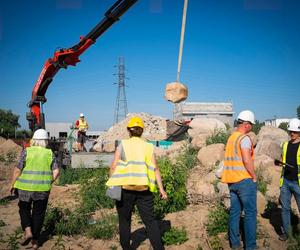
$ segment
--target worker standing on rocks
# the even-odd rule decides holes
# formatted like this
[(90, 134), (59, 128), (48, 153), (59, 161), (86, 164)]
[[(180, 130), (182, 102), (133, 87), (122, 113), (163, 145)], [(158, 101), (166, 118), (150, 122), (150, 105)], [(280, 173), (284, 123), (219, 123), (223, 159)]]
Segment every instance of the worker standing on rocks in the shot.
[(282, 208), (281, 214), (283, 223), (283, 233), (279, 236), (279, 240), (286, 241), (290, 230), (291, 218), (291, 199), (293, 194), (300, 212), (300, 120), (296, 118), (293, 119), (291, 119), (288, 125), (288, 129), (290, 136), (290, 141), (282, 143), (282, 159), (283, 165), (281, 177), (280, 182), (280, 201)]
[(21, 220), (21, 225), (24, 232), (24, 237), (21, 243), (23, 245), (27, 245), (31, 241), (33, 249), (38, 249), (38, 242), (44, 219), (52, 183), (56, 180), (59, 174), (59, 169), (52, 151), (46, 148), (48, 141), (48, 134), (46, 130), (42, 129), (38, 129), (34, 134), (32, 139), (31, 146), (26, 148), (22, 153), (18, 164), (14, 170), (13, 177), (10, 189), (11, 195), (17, 188), (19, 196), (19, 212)]
[(83, 113), (80, 113), (80, 117), (79, 120), (76, 121), (75, 128), (78, 129), (77, 145), (78, 151), (84, 151), (84, 145), (86, 141), (86, 132), (88, 129), (88, 124)]
[(140, 138), (144, 129), (144, 123), (140, 117), (132, 117), (129, 121), (127, 127), (131, 139), (122, 140), (115, 153), (115, 156), (112, 164), (110, 168), (110, 177), (107, 183), (107, 186), (121, 186), (121, 200), (116, 201), (116, 205), (119, 219), (119, 224), (120, 242), (123, 249), (126, 250), (133, 249), (130, 244), (131, 224), (131, 218), (133, 209), (136, 203), (143, 222), (145, 224), (147, 233), (154, 250), (159, 250), (164, 249), (162, 242), (159, 228), (154, 216), (154, 201), (153, 192), (157, 191), (156, 182), (162, 199), (167, 199), (167, 195), (163, 187), (160, 172), (155, 159), (153, 151), (153, 145)]
[(231, 203), (229, 219), (229, 236), (231, 247), (231, 249), (243, 249), (240, 240), (240, 217), (243, 209), (245, 215), (244, 220), (245, 244), (244, 248), (247, 250), (252, 250), (256, 249), (257, 203), (256, 205), (257, 189), (257, 179), (254, 166), (254, 150), (252, 141), (246, 134), (251, 131), (252, 127), (255, 122), (254, 113), (248, 110), (244, 110), (238, 115), (237, 128), (229, 138), (226, 145), (224, 164), (224, 168), (221, 180), (224, 183), (228, 183), (230, 194), (230, 203)]

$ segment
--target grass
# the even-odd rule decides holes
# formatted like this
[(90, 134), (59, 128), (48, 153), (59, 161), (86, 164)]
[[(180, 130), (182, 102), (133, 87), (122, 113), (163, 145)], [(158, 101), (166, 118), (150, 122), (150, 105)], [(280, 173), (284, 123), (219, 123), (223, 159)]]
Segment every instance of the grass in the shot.
[(208, 221), (206, 225), (206, 230), (209, 236), (216, 236), (220, 233), (229, 231), (228, 230), (228, 224), (229, 214), (225, 207), (219, 203), (216, 208), (210, 211), (208, 217)]
[(219, 143), (223, 143), (225, 146), (230, 135), (229, 131), (226, 131), (222, 129), (215, 129), (212, 135), (206, 139), (206, 145), (216, 144)]
[(172, 227), (169, 231), (165, 232), (162, 238), (163, 243), (166, 245), (179, 245), (187, 241), (188, 239), (186, 229), (183, 227), (180, 229)]

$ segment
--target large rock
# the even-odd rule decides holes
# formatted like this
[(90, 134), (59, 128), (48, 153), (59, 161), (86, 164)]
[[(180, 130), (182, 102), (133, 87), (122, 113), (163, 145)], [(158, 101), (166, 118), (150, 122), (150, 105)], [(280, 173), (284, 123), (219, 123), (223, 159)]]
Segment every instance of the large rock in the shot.
[(192, 147), (196, 149), (199, 149), (206, 145), (206, 139), (207, 139), (209, 135), (207, 134), (198, 134), (195, 136), (194, 137), (191, 142)]
[(212, 172), (207, 174), (206, 176), (203, 176), (203, 171), (200, 167), (196, 167), (190, 172), (189, 177), (187, 181), (187, 192), (188, 202), (191, 204), (210, 203), (216, 200), (216, 196), (213, 184), (212, 184), (215, 179), (214, 175)]
[(171, 82), (173, 83), (169, 83), (166, 85), (165, 94), (165, 99), (169, 101), (174, 103), (178, 103), (187, 99), (188, 93), (188, 87), (183, 84), (179, 82)]
[(217, 162), (218, 161), (222, 161), (224, 158), (224, 151), (225, 145), (221, 143), (217, 143), (219, 144), (212, 144), (202, 148), (199, 151), (197, 157), (199, 161), (203, 166), (211, 168), (213, 165), (214, 167)]
[(252, 131), (247, 134), (250, 138), (253, 144), (253, 146), (256, 146), (257, 144), (257, 135), (253, 132)]
[(189, 135), (193, 138), (198, 135), (201, 134), (207, 135), (208, 136), (212, 135), (215, 131), (223, 130), (226, 131), (226, 127), (224, 123), (217, 119), (213, 118), (196, 118), (192, 120), (189, 125), (192, 128), (188, 130)]
[(255, 155), (254, 160), (254, 165), (256, 169), (259, 168), (267, 169), (274, 166), (274, 161), (270, 156), (263, 154), (259, 154), (261, 155)]
[(229, 185), (221, 182), (218, 182), (217, 184), (218, 194), (219, 198), (220, 198), (223, 205), (224, 205), (226, 209), (229, 209), (230, 207), (230, 192), (228, 186)]
[(286, 131), (282, 130), (282, 129), (271, 126), (263, 126), (260, 130), (257, 137), (258, 141), (258, 143), (261, 141), (268, 139), (273, 141), (277, 144), (280, 145), (282, 142), (290, 140), (289, 139), (289, 137)]
[(273, 159), (280, 159), (281, 153), (282, 151), (279, 143), (273, 140), (269, 139), (262, 139), (258, 141), (258, 142), (255, 149), (255, 155), (266, 155)]
[(258, 191), (257, 194), (257, 213), (259, 214), (263, 214), (267, 205), (267, 201), (264, 195)]

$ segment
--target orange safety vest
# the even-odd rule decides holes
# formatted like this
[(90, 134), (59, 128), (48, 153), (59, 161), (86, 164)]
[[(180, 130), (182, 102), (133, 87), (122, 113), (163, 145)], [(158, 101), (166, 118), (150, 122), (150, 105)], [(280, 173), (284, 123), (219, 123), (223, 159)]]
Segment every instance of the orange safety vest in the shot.
[[(221, 181), (224, 183), (235, 183), (240, 181), (244, 179), (252, 178), (251, 176), (245, 167), (242, 158), (242, 156), (240, 144), (241, 140), (247, 135), (243, 134), (240, 132), (236, 131), (230, 136), (226, 145), (225, 155), (224, 162), (224, 169), (223, 169)], [(254, 153), (253, 142), (252, 145), (252, 159), (254, 159)]]

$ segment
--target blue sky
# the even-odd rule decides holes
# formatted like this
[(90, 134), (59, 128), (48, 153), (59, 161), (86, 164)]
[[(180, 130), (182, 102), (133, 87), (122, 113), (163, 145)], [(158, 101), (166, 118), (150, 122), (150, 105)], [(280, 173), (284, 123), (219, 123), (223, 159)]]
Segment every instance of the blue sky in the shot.
[[(189, 0), (181, 76), (181, 81), (189, 87), (188, 101), (211, 102), (223, 102), (232, 101), (236, 113), (244, 109), (250, 109), (254, 111), (258, 120), (262, 121), (275, 116), (283, 118), (291, 118), (296, 116), (296, 109), (300, 104), (300, 0)], [(129, 112), (146, 112), (172, 119), (173, 105), (164, 100), (164, 91), (166, 83), (174, 81), (176, 77), (178, 53), (183, 4), (184, 0), (140, 0), (81, 56), (81, 61), (78, 65), (59, 72), (49, 87), (46, 96), (48, 100), (44, 107), (47, 122), (75, 122), (80, 112), (85, 113), (92, 129), (108, 129), (113, 123), (117, 89), (116, 67), (119, 55), (125, 57), (127, 84), (126, 92)], [(20, 122), (23, 128), (28, 128), (25, 116), (32, 89), (40, 73), (47, 58), (52, 57), (55, 49), (59, 47), (68, 48), (77, 43), (81, 35), (86, 35), (102, 18), (104, 13), (115, 0), (11, 0), (0, 2), (0, 108), (9, 109), (20, 116)]]

